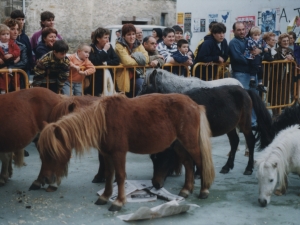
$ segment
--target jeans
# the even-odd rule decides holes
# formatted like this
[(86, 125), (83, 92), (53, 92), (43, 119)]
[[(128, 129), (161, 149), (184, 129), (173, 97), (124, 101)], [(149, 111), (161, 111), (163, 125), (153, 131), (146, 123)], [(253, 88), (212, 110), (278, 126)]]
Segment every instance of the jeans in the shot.
[[(73, 95), (77, 96), (81, 96), (82, 94), (82, 83), (74, 83), (73, 81), (72, 85), (72, 89)], [(62, 89), (62, 94), (70, 96), (70, 81), (66, 81), (64, 84), (63, 88)]]
[[(134, 96), (138, 96), (137, 95), (142, 87), (144, 80), (145, 79), (138, 77), (140, 78), (136, 78), (135, 81), (135, 94)], [(129, 97), (133, 97), (133, 90), (134, 79), (131, 79), (130, 82), (130, 92), (126, 94), (128, 98)]]
[[(250, 79), (250, 75), (249, 73), (237, 72), (232, 72), (232, 77), (240, 81), (242, 84), (245, 90), (250, 90), (249, 85)], [(255, 113), (253, 109), (252, 108), (251, 125), (253, 127), (257, 126), (257, 118)], [(257, 93), (256, 89), (254, 88), (250, 89), (254, 91)], [(257, 79), (255, 79), (256, 81), (257, 84)]]

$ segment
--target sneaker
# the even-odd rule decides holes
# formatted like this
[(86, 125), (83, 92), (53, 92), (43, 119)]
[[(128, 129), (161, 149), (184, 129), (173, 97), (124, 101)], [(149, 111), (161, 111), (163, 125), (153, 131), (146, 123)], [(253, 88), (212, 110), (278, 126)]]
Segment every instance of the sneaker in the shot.
[(250, 88), (256, 88), (256, 84), (255, 80), (250, 80), (249, 85)]
[(259, 84), (256, 89), (257, 90), (260, 92), (262, 92), (267, 93), (267, 92), (265, 88), (262, 84)]

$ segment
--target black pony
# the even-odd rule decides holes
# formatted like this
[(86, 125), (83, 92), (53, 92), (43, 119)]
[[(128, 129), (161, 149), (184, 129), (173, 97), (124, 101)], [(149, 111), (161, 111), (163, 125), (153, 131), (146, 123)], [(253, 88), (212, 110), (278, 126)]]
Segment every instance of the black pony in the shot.
[[(254, 153), (254, 148), (256, 140), (252, 132), (251, 123), (251, 117), (252, 105), (257, 116), (258, 132), (261, 142), (261, 146), (264, 146), (271, 141), (274, 135), (270, 135), (272, 120), (270, 115), (260, 97), (254, 91), (247, 91), (239, 86), (235, 85), (226, 85), (228, 86), (223, 86), (208, 88), (195, 88), (183, 93), (187, 95), (198, 104), (206, 107), (207, 118), (208, 118), (213, 136), (219, 136), (227, 133), (230, 142), (231, 148), (228, 160), (220, 172), (223, 173), (228, 173), (234, 166), (234, 160), (239, 141), (239, 138), (235, 128), (238, 126), (245, 137), (249, 150), (249, 161), (244, 173), (246, 175), (251, 175), (253, 171), (254, 161), (253, 157)], [(152, 180), (153, 184), (157, 189), (163, 186), (163, 181), (170, 172), (174, 171), (174, 168), (178, 168), (178, 164), (174, 162), (174, 151), (170, 147), (167, 151), (157, 154), (151, 156), (154, 167), (154, 176)], [(164, 88), (161, 86), (160, 79), (156, 79), (157, 73), (150, 74), (151, 78), (146, 78), (141, 91), (139, 94), (146, 94), (156, 92), (163, 93)]]

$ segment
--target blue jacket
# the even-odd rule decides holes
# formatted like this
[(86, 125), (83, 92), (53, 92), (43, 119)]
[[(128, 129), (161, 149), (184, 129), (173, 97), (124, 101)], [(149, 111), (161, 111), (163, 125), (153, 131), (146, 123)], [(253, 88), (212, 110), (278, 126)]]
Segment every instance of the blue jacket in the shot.
[(182, 55), (182, 54), (178, 49), (172, 56), (177, 63), (184, 63), (189, 59), (188, 56)]
[(232, 69), (234, 72), (238, 72), (249, 73), (249, 69), (248, 62), (244, 54), (246, 49), (247, 39), (245, 38), (243, 39), (235, 37), (230, 41), (229, 46), (229, 53), (230, 61)]
[(226, 60), (227, 62), (228, 56), (228, 50), (229, 52), (227, 41), (225, 38), (221, 43), (221, 50), (219, 47), (217, 42), (214, 38), (210, 38), (210, 39), (205, 40), (202, 45), (200, 50), (197, 55), (198, 62), (219, 62), (219, 56), (223, 58), (225, 63)]
[(36, 55), (35, 53), (36, 60), (38, 60), (44, 55), (53, 50), (51, 49), (53, 48), (49, 48), (51, 47), (46, 46), (44, 42), (40, 42), (37, 46), (36, 51)]

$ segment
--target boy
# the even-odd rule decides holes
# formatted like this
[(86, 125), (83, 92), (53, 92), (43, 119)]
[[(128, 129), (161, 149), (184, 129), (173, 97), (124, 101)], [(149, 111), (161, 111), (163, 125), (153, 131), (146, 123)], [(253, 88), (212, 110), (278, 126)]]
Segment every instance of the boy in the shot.
[[(0, 24), (0, 69), (7, 67), (8, 65), (13, 63), (13, 61), (17, 59), (20, 55), (20, 49), (14, 40), (10, 39), (10, 28), (4, 24)], [(0, 90), (3, 94), (6, 89), (6, 74), (0, 74)], [(10, 78), (9, 76), (9, 81), (7, 82), (10, 82)]]
[(49, 89), (56, 93), (59, 93), (69, 75), (70, 61), (66, 54), (69, 49), (68, 45), (62, 40), (57, 40), (53, 45), (53, 50), (44, 55), (37, 63), (34, 69), (35, 74), (33, 83), (31, 84), (34, 86), (38, 86), (47, 87), (47, 82), (46, 77), (50, 78), (49, 79)]
[[(89, 59), (89, 55), (92, 47), (85, 43), (83, 43), (78, 46), (76, 54), (72, 54), (67, 57), (70, 59), (70, 66), (71, 78), (70, 80), (70, 76), (68, 79), (65, 83), (62, 89), (63, 94), (67, 95), (71, 95), (70, 94), (71, 79), (72, 79), (72, 85), (73, 95), (82, 95), (82, 82), (85, 76), (91, 75), (95, 72), (95, 68), (94, 66)], [(82, 66), (83, 68), (84, 66), (84, 70), (80, 70)]]
[[(261, 50), (262, 53), (266, 45), (265, 43), (260, 36), (261, 35), (261, 31), (259, 27), (257, 26), (253, 26), (249, 31), (249, 37), (247, 43), (245, 54), (245, 56), (248, 60), (250, 75), (250, 80), (249, 87), (251, 88), (255, 88), (260, 92), (267, 92), (264, 87), (262, 83), (263, 74), (262, 65), (262, 57), (260, 54), (256, 55), (251, 54), (251, 51), (257, 49), (257, 48)], [(258, 86), (256, 88), (256, 84), (255, 77), (257, 75), (258, 82)]]
[[(189, 64), (193, 64), (193, 60), (191, 56), (191, 52), (189, 52), (189, 46), (188, 41), (184, 39), (180, 39), (177, 43), (177, 49), (178, 49), (172, 56), (177, 63), (182, 63), (182, 64), (187, 62)], [(182, 67), (180, 67), (179, 71), (176, 71), (175, 73), (175, 69), (174, 72), (176, 75), (176, 72), (182, 73), (180, 75), (186, 74), (185, 73), (185, 69)], [(176, 70), (178, 70), (177, 67)]]

